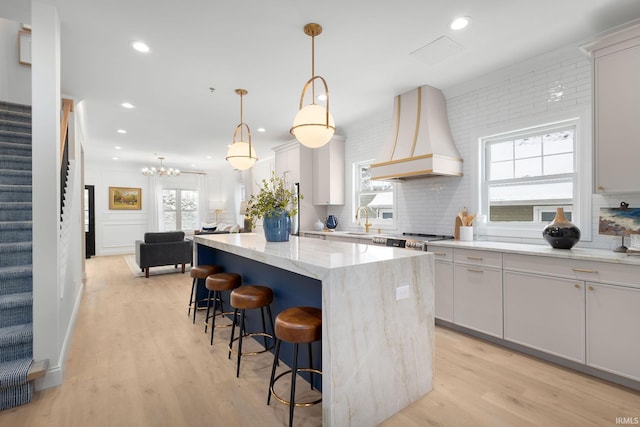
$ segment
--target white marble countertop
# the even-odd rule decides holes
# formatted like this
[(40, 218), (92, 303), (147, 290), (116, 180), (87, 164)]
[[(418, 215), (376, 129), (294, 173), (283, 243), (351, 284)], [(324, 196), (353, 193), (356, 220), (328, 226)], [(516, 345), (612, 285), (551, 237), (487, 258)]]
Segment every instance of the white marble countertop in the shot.
[(291, 271), (312, 277), (321, 277), (321, 271), (351, 267), (371, 263), (388, 261), (425, 255), (427, 252), (409, 251), (395, 248), (354, 243), (333, 241), (291, 236), (289, 242), (267, 242), (262, 233), (233, 233), (214, 235), (197, 235), (193, 237), (196, 243), (222, 250)]
[(605, 262), (634, 265), (640, 266), (640, 256), (633, 256), (622, 253), (617, 253), (610, 250), (579, 248), (575, 247), (569, 250), (561, 249), (555, 249), (547, 245), (538, 245), (476, 240), (472, 241), (445, 240), (429, 242), (427, 246), (462, 248), (514, 253), (526, 255), (545, 256), (559, 258)]

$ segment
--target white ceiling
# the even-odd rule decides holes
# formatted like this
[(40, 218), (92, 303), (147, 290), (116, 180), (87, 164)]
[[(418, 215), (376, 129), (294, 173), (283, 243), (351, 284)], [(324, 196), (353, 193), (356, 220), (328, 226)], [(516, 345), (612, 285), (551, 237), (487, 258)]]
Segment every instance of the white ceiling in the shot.
[[(330, 91), (330, 105), (338, 130), (372, 113), (391, 110), (393, 96), (424, 84), (445, 89), (506, 66), (573, 43), (577, 45), (603, 31), (640, 17), (640, 0), (391, 0), (267, 0), (203, 1), (113, 0), (100, 2), (83, 0), (40, 0), (58, 7), (62, 33), (62, 94), (85, 101), (88, 115), (88, 141), (85, 154), (88, 161), (111, 162), (116, 155), (120, 162), (156, 163), (154, 152), (167, 158), (165, 164), (187, 170), (205, 170), (226, 166), (224, 156), (239, 120), (239, 97), (233, 92), (237, 87), (249, 90), (244, 100), (244, 121), (251, 127), (255, 149), (261, 158), (272, 154), (271, 147), (291, 139), (289, 132), (305, 81), (311, 77), (311, 38), (303, 34), (303, 26), (311, 21), (321, 24), (325, 30), (316, 39), (316, 73), (326, 78)], [(408, 54), (445, 35), (463, 47), (434, 63)], [(456, 33), (448, 28), (449, 21), (462, 14), (473, 18), (469, 28)], [(133, 40), (144, 40), (153, 50), (145, 55), (133, 51), (128, 44)], [(137, 107), (127, 111), (119, 105), (127, 100)], [(125, 136), (115, 132), (120, 128), (128, 130)], [(266, 127), (267, 133), (257, 133), (258, 127)]]

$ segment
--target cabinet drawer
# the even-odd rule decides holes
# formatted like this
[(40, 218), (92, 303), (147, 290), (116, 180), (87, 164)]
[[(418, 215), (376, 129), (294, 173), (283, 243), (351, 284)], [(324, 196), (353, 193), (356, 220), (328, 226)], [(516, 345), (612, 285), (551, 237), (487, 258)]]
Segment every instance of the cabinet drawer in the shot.
[(486, 267), (502, 268), (502, 253), (498, 252), (464, 249), (455, 248), (454, 253), (454, 262), (459, 263), (483, 266)]
[(504, 269), (509, 270), (527, 272), (538, 274), (562, 277), (571, 279), (618, 284), (640, 288), (640, 266), (603, 262), (598, 262), (538, 256), (531, 256), (516, 254), (510, 254), (504, 253)]
[(442, 247), (432, 246), (428, 246), (427, 251), (434, 253), (434, 259), (437, 263), (439, 261), (452, 262), (453, 260), (453, 248)]

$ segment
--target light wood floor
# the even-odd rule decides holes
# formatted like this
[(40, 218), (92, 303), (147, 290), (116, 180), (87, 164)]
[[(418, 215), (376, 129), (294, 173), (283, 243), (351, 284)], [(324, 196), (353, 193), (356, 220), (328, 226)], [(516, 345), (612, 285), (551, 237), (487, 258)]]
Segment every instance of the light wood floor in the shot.
[[(133, 277), (122, 256), (92, 258), (86, 262), (87, 280), (62, 386), (36, 393), (31, 404), (0, 412), (0, 426), (15, 427), (62, 426), (66, 427), (121, 426), (286, 426), (287, 408), (275, 401), (266, 407), (266, 388), (272, 359), (268, 354), (244, 358), (240, 379), (235, 379), (235, 363), (227, 359), (225, 348), (230, 330), (218, 330), (212, 351), (200, 321), (193, 326), (185, 311), (191, 282), (188, 274), (165, 274), (149, 278)], [(617, 417), (640, 417), (640, 393), (561, 368), (442, 328), (437, 328), (434, 391), (384, 422), (382, 426), (577, 426), (615, 426)], [(321, 406), (296, 409), (296, 426), (321, 426)], [(371, 402), (362, 402), (364, 411)]]

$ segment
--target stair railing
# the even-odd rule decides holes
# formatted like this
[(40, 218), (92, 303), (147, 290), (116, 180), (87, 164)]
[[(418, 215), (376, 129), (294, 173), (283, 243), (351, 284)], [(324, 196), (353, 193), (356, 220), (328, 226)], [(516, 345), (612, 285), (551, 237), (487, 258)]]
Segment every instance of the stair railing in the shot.
[(62, 99), (61, 135), (60, 136), (60, 154), (61, 158), (60, 167), (60, 216), (62, 222), (62, 218), (64, 210), (69, 164), (68, 130), (70, 115), (73, 110), (74, 105), (73, 100), (67, 99)]

